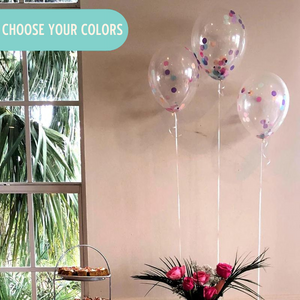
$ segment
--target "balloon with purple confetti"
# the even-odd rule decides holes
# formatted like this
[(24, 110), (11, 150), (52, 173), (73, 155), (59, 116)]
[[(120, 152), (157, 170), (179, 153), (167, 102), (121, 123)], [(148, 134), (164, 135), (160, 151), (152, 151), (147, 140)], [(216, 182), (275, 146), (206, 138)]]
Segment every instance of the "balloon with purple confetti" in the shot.
[(186, 47), (175, 45), (171, 45), (157, 51), (152, 58), (150, 64), (148, 74), (148, 78), (151, 89), (158, 103), (169, 112), (177, 112), (184, 108), (191, 100), (194, 96), (198, 86), (198, 82), (200, 66), (195, 55)]
[[(197, 20), (193, 28), (192, 35), (192, 49), (199, 59), (202, 68), (211, 78), (218, 80), (223, 80), (235, 70), (244, 53), (246, 40), (246, 35), (245, 28), (242, 17), (233, 9), (223, 9), (219, 7), (206, 14), (202, 13)], [(200, 59), (204, 57), (209, 57), (209, 60)], [(218, 68), (221, 64), (223, 68)]]
[[(264, 139), (276, 132), (283, 122), (288, 112), (290, 99), (288, 89), (283, 80), (278, 76), (272, 73), (264, 73), (260, 75), (253, 76), (246, 81), (240, 90), (239, 97), (237, 103), (238, 113), (241, 121), (251, 134), (261, 139)], [(245, 122), (245, 114), (247, 114), (249, 121)]]

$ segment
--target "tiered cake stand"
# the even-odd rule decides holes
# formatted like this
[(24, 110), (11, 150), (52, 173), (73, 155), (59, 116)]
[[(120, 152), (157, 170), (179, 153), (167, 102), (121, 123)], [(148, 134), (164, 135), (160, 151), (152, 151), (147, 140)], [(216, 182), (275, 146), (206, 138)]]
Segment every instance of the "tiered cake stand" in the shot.
[[(89, 245), (81, 244), (83, 245), (78, 245), (71, 248), (66, 251), (59, 259), (56, 265), (54, 272), (53, 280), (54, 296), (54, 300), (56, 300), (56, 282), (59, 281), (72, 281), (89, 282), (93, 282), (100, 281), (108, 279), (109, 285), (109, 300), (111, 300), (111, 274), (109, 265), (107, 260), (103, 254), (97, 249)], [(59, 275), (57, 274), (59, 266), (65, 256), (71, 251), (76, 248), (90, 248), (97, 252), (104, 260), (106, 264), (109, 274), (108, 276), (75, 276)], [(58, 275), (61, 278), (57, 278)]]

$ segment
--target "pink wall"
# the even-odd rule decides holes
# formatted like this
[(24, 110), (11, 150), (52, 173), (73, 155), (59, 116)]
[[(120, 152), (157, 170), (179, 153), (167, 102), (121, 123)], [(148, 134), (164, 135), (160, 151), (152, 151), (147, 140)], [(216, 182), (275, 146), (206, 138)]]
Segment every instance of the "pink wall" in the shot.
[[(114, 298), (141, 298), (149, 288), (132, 280), (130, 276), (144, 270), (144, 263), (159, 264), (159, 257), (178, 255), (177, 191), (176, 186), (176, 161), (174, 140), (167, 131), (172, 125), (171, 115), (161, 109), (152, 96), (147, 81), (147, 70), (152, 54), (160, 47), (167, 43), (179, 43), (189, 46), (193, 23), (205, 8), (220, 1), (188, 0), (83, 0), (83, 8), (108, 8), (117, 10), (126, 18), (129, 25), (129, 38), (121, 48), (112, 52), (84, 52), (83, 57), (83, 80), (86, 151), (87, 202), (88, 218), (88, 241), (106, 254), (112, 266)], [(281, 76), (288, 86), (291, 98), (290, 110), (284, 124), (271, 140), (268, 155), (272, 162), (264, 171), (262, 217), (262, 248), (270, 246), (271, 267), (261, 275), (262, 295), (269, 299), (300, 299), (298, 284), (300, 257), (299, 219), (300, 205), (299, 199), (300, 151), (300, 101), (300, 51), (299, 26), (300, 4), (298, 0), (279, 1), (271, 0), (257, 0), (247, 1), (234, 0), (222, 2), (242, 15), (247, 28), (248, 40), (245, 56), (239, 68), (226, 80), (225, 96), (222, 103), (220, 242), (220, 261), (233, 262), (236, 251), (257, 253), (260, 141), (249, 135), (240, 122), (236, 110), (236, 99), (242, 83), (255, 72), (270, 71)], [(182, 257), (191, 257), (202, 264), (216, 265), (217, 253), (217, 82), (202, 75), (201, 88), (191, 104), (179, 117), (182, 134), (179, 143), (180, 192), (182, 209)], [(149, 295), (155, 298), (171, 298), (170, 294), (158, 289)], [(227, 298), (244, 299), (229, 293)]]

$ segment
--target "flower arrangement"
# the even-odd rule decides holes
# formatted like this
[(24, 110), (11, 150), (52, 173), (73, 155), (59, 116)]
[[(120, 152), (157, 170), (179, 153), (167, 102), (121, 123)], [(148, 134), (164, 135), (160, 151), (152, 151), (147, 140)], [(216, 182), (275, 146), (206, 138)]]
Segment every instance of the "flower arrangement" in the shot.
[(211, 266), (198, 266), (197, 263), (191, 260), (184, 260), (184, 266), (175, 256), (175, 259), (170, 258), (160, 259), (165, 267), (161, 268), (146, 264), (151, 269), (139, 275), (132, 276), (132, 278), (142, 280), (153, 281), (156, 283), (148, 283), (153, 285), (146, 295), (156, 286), (163, 287), (188, 300), (216, 300), (223, 296), (226, 291), (233, 289), (242, 292), (255, 299), (259, 298), (264, 299), (246, 284), (259, 285), (256, 283), (244, 277), (245, 273), (257, 269), (267, 267), (266, 260), (269, 259), (265, 256), (267, 249), (252, 261), (247, 260), (247, 256), (239, 258), (236, 257), (233, 266), (225, 263), (219, 263), (214, 270)]

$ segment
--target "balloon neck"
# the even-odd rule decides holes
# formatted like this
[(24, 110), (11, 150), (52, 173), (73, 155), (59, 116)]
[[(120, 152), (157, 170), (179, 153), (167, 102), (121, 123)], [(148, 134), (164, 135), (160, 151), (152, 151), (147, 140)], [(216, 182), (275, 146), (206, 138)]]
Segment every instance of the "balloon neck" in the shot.
[(257, 138), (261, 139), (263, 142), (266, 142), (264, 141), (274, 133), (270, 131), (270, 132), (259, 134), (261, 135), (257, 135)]

